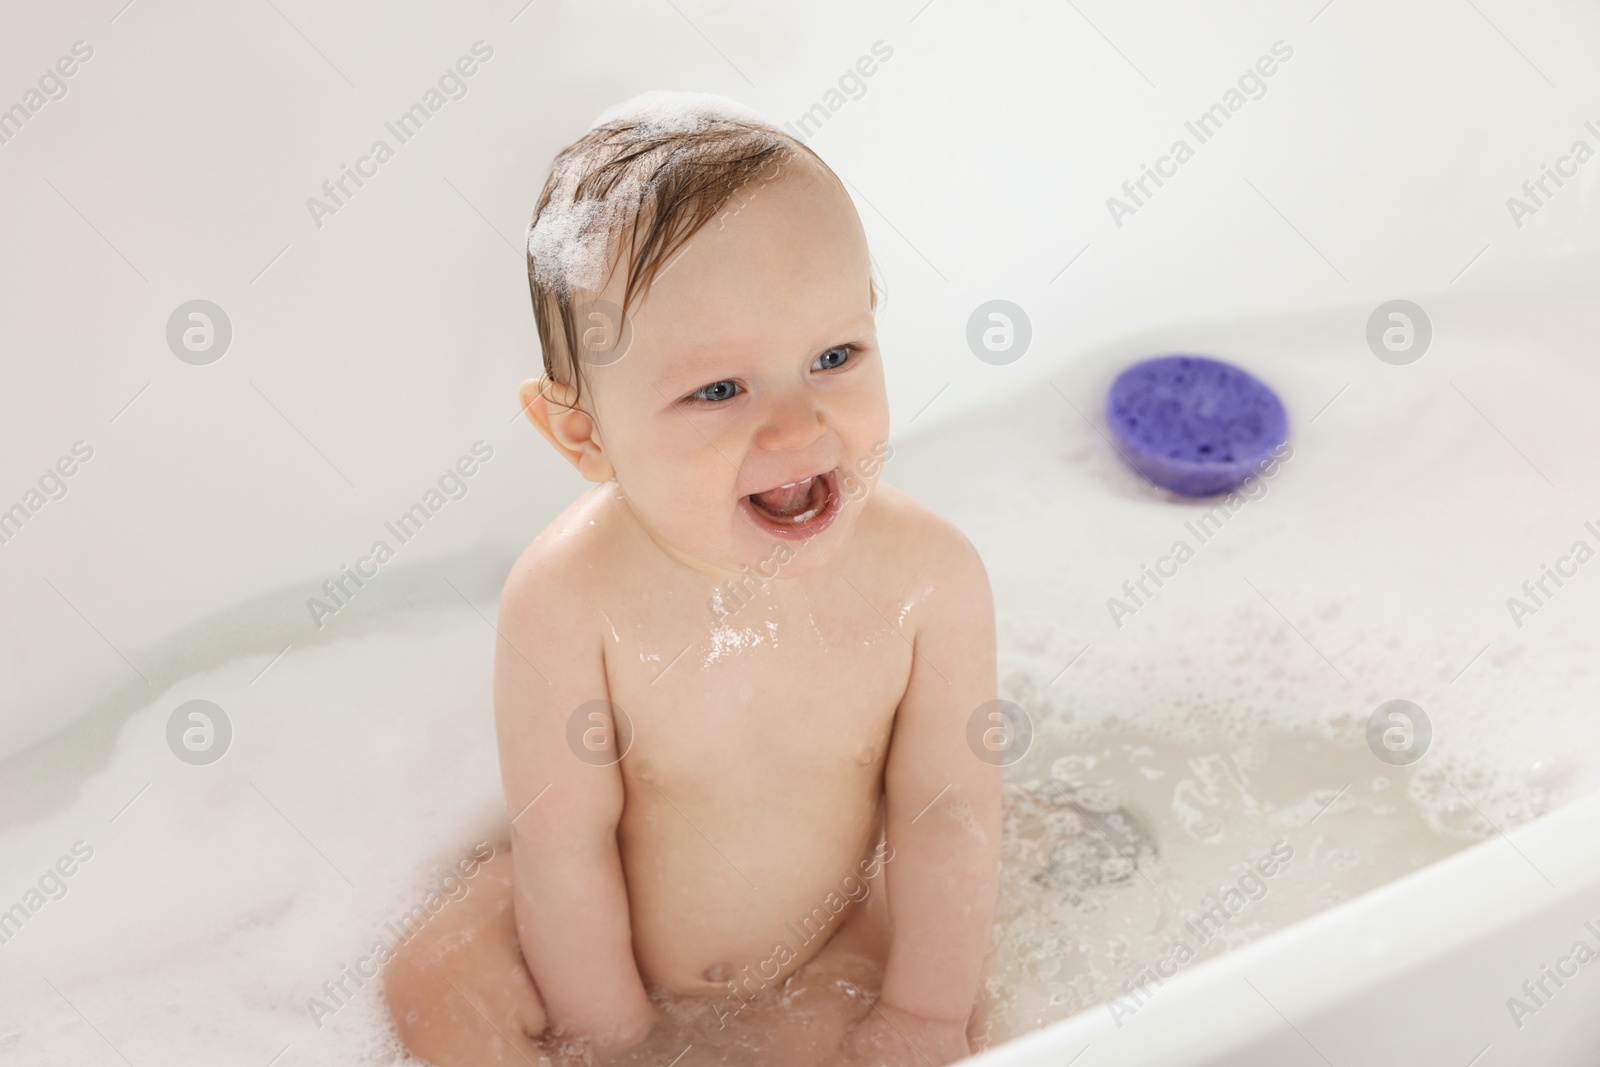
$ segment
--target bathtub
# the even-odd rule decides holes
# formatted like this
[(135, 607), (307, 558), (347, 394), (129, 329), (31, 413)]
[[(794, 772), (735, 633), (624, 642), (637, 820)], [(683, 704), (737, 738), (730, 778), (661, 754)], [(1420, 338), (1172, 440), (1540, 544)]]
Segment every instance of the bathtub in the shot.
[[(1600, 686), (1592, 673), (1600, 562), (1517, 616), (1506, 605), (1600, 521), (1593, 340), (1600, 281), (1600, 161), (1518, 225), (1504, 199), (1598, 117), (1550, 103), (1596, 99), (1593, 5), (1370, 10), (1348, 0), (1294, 12), (1234, 3), (1224, 14), (1172, 2), (1148, 21), (1105, 5), (842, 5), (802, 21), (776, 5), (665, 4), (650, 21), (625, 4), (391, 11), (378, 5), (50, 7), (3, 37), (9, 65), (40, 72), (81, 38), (95, 54), (7, 144), (6, 411), (0, 423), (0, 509), (54, 470), (74, 471), (0, 551), (0, 917), (0, 1001), (0, 1060), (33, 1063), (385, 1063), (387, 1025), (364, 960), (394, 918), (438, 888), (450, 862), (503, 831), (488, 689), (497, 591), (515, 553), (583, 487), (517, 414), (514, 387), (538, 362), (517, 244), (551, 156), (604, 107), (648, 86), (728, 91), (780, 118), (805, 114), (878, 39), (894, 54), (811, 142), (849, 182), (891, 295), (882, 315), (896, 450), (883, 475), (955, 520), (981, 551), (995, 589), (1004, 693), (1029, 709), (1041, 736), (1132, 720), (1206, 745), (1270, 730), (1368, 761), (1364, 723), (1380, 701), (1409, 698), (1433, 716), (1432, 751), (1390, 777), (1449, 846), (1447, 857), (1300, 909), (1302, 916), (1152, 984), (1131, 1018), (1099, 1001), (982, 1053), (991, 1064), (1291, 1064), (1592, 1065), (1600, 1035), (1600, 962), (1556, 983), (1546, 976), (1600, 920)], [(1139, 482), (1107, 443), (1099, 404), (1115, 370), (1140, 355), (1197, 351), (1249, 367), (1285, 397), (1295, 456), (1175, 577), (1133, 603), (1125, 593), (1209, 505), (1179, 502)], [(1134, 216), (1107, 216), (1105, 199), (1279, 37), (1296, 50), (1264, 95)], [(307, 215), (306, 199), (478, 39), (495, 49), (469, 87), (338, 213)], [(462, 459), (472, 479), (356, 596), (327, 615), (312, 603)], [(1032, 315), (1032, 349), (1005, 367), (975, 359), (963, 337), (971, 309), (1002, 295)], [(1427, 309), (1433, 345), (1415, 364), (1384, 362), (1366, 340), (1376, 306), (1403, 294)], [(232, 318), (231, 348), (206, 366), (179, 357), (166, 333), (177, 308), (212, 299)], [(231, 739), (215, 763), (184, 761), (173, 717), (192, 700), (225, 710)], [(1168, 855), (1187, 839), (1168, 807), (1140, 810)], [(1337, 802), (1290, 828), (1315, 840), (1342, 827)], [(628, 50), (614, 70), (571, 42), (600, 39)], [(1335, 797), (1343, 782), (1301, 769), (1306, 797)], [(1280, 792), (1302, 785), (1271, 764), (1257, 772)]]
[[(1542, 1065), (1576, 1067), (1595, 1063), (1600, 1040), (1600, 991), (1595, 990), (1594, 966), (1577, 967), (1569, 954), (1576, 940), (1595, 945), (1600, 927), (1600, 860), (1592, 843), (1600, 829), (1600, 797), (1591, 795), (1512, 832), (1170, 979), (1135, 1017), (1120, 1024), (1103, 1008), (1096, 1008), (974, 1058), (985, 1067), (1078, 1064), (1256, 1067), (1310, 1064), (1413, 1065)], [(1521, 983), (1537, 980), (1565, 957), (1566, 983), (1543, 979), (1551, 995), (1532, 1013), (1508, 1011), (1508, 998), (1533, 1006)]]
[[(1136, 681), (1141, 672), (1184, 674), (1170, 663), (1186, 651), (1221, 658), (1229, 643), (1199, 636), (1200, 627), (1254, 627), (1258, 650), (1276, 628), (1284, 642), (1247, 657), (1257, 671), (1284, 660), (1295, 714), (1344, 721), (1328, 735), (1360, 751), (1365, 714), (1384, 700), (1409, 694), (1434, 711), (1435, 749), (1402, 773), (1438, 775), (1454, 809), (1477, 827), (1477, 843), (1210, 960), (1147, 981), (1116, 1010), (1104, 1002), (983, 1054), (973, 1062), (998, 1065), (1497, 1064), (1588, 1065), (1600, 1052), (1600, 961), (1579, 964), (1574, 945), (1600, 950), (1600, 764), (1590, 657), (1600, 584), (1575, 577), (1529, 617), (1522, 583), (1581, 541), (1597, 545), (1591, 493), (1600, 472), (1576, 408), (1555, 400), (1554, 381), (1591, 381), (1591, 296), (1439, 304), (1441, 352), (1406, 368), (1383, 364), (1362, 343), (1360, 310), (1250, 323), (1192, 323), (1148, 332), (1081, 355), (990, 416), (959, 417), (898, 450), (889, 477), (957, 514), (990, 563), (1001, 619), (1002, 675), (1066, 679), (1028, 692), (1058, 695), (1052, 707), (1080, 719), (1106, 718), (1103, 701), (1183, 701), (1193, 689)], [(1289, 407), (1294, 455), (1265, 492), (1132, 616), (1106, 606), (1187, 527), (1180, 520), (1205, 508), (1150, 489), (1128, 473), (1106, 436), (1098, 402), (1115, 371), (1140, 352), (1221, 353), (1273, 381)], [(1566, 762), (1564, 787), (1523, 806), (1474, 774), (1491, 765), (1529, 778), (1555, 754)], [(1258, 704), (1259, 692), (1238, 670), (1215, 666), (1186, 684)], [(980, 472), (1004, 453), (1012, 481), (989, 490)], [(1024, 485), (1047, 499), (1014, 504)], [(1073, 623), (1045, 625), (1067, 603)], [(1273, 575), (1296, 574), (1293, 586), (1273, 587)], [(1517, 323), (1539, 322), (1536, 336), (1521, 335)]]
[[(1592, 297), (1435, 303), (1439, 358), (1399, 369), (1374, 358), (1364, 343), (1365, 309), (1164, 327), (1071, 355), (1001, 402), (898, 437), (884, 476), (954, 517), (983, 553), (997, 594), (1003, 693), (1029, 707), (1042, 737), (1068, 721), (1092, 737), (1107, 716), (1160, 731), (1299, 732), (1376, 767), (1365, 741), (1366, 712), (1397, 694), (1418, 701), (1433, 717), (1432, 749), (1393, 776), (1453, 841), (1449, 855), (1143, 987), (1135, 1014), (1101, 1004), (990, 1049), (976, 1062), (1000, 1064), (1590, 1064), (1599, 1033), (1600, 963), (1577, 967), (1558, 987), (1543, 968), (1573, 969), (1572, 946), (1600, 927), (1600, 740), (1587, 657), (1600, 579), (1581, 572), (1519, 629), (1504, 600), (1583, 527), (1584, 499), (1551, 487), (1597, 484), (1600, 456), (1570, 447), (1597, 370), (1584, 362)], [(310, 1063), (382, 1060), (387, 1026), (364, 960), (392, 918), (425, 897), (454, 858), (503, 832), (488, 691), (495, 592), (510, 557), (470, 553), (398, 566), (312, 637), (302, 612), (318, 575), (218, 610), (139, 660), (153, 676), (173, 679), (158, 697), (112, 692), (74, 728), (1, 764), (0, 868), (20, 873), (6, 908), (59, 863), (75, 873), (0, 945), (0, 1047), (38, 1063), (79, 1063), (110, 1051), (208, 1063), (229, 1050)], [(1234, 360), (1273, 382), (1289, 408), (1294, 458), (1149, 602), (1118, 626), (1106, 603), (1208, 503), (1177, 500), (1139, 481), (1107, 443), (1095, 404), (1116, 369), (1139, 352), (1195, 349)], [(193, 699), (227, 709), (233, 748), (211, 764), (176, 760), (171, 721)], [(1283, 818), (1293, 833), (1337, 832), (1339, 770), (1320, 781), (1277, 781), (1330, 811)], [(1172, 853), (1185, 830), (1154, 807), (1138, 812)], [(1253, 772), (1267, 785), (1289, 772), (1269, 764)], [(1465, 805), (1423, 786), (1459, 785)]]

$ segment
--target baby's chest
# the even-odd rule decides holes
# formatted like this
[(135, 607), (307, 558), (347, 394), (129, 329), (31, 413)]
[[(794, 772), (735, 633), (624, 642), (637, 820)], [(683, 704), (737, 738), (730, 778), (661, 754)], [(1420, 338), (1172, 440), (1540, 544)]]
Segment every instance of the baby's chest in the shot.
[(779, 618), (753, 610), (717, 617), (708, 612), (698, 620), (670, 611), (632, 616), (607, 643), (606, 670), (612, 700), (629, 718), (636, 735), (636, 767), (653, 766), (674, 777), (691, 769), (739, 775), (859, 769), (876, 765), (885, 753), (896, 707), (904, 693), (912, 665), (912, 641), (864, 603), (856, 610), (838, 610), (822, 617), (813, 611)]

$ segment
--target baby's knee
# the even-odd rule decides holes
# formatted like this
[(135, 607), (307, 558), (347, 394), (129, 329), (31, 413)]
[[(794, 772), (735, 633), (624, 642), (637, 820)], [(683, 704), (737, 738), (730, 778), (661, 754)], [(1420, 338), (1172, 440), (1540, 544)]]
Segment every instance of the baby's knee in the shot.
[(433, 1064), (478, 1063), (483, 1055), (509, 1052), (505, 1045), (538, 1063), (536, 1041), (545, 1026), (543, 1006), (511, 937), (495, 936), (506, 932), (494, 929), (479, 931), (431, 930), (402, 946), (383, 970), (383, 992), (397, 1036), (412, 1054)]
[(444, 1001), (444, 995), (451, 992), (437, 959), (426, 959), (414, 946), (406, 945), (385, 965), (382, 977), (383, 995), (398, 1036), (407, 1049), (418, 1055), (424, 1055), (429, 1044), (428, 1035), (436, 1029), (434, 1016), (439, 1013)]

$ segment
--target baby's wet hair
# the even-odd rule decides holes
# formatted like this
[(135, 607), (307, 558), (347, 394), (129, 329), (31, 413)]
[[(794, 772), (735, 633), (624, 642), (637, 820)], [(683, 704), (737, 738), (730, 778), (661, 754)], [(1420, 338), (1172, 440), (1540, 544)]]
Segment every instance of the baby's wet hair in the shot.
[[(732, 213), (747, 200), (746, 191), (772, 181), (807, 156), (837, 181), (831, 170), (806, 144), (725, 98), (685, 93), (647, 93), (603, 114), (592, 129), (557, 154), (534, 211), (527, 244), (529, 285), (547, 378), (572, 387), (575, 405), (583, 389), (583, 361), (577, 358), (585, 302), (603, 289), (619, 266), (627, 268), (620, 312), (623, 317), (697, 232), (724, 212)], [(880, 299), (875, 279), (869, 296), (875, 311)]]

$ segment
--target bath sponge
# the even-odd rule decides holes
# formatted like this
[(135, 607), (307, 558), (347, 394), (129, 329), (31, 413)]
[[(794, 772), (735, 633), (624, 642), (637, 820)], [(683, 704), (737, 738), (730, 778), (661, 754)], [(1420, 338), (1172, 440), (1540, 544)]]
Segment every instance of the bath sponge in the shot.
[(1196, 355), (1169, 355), (1146, 360), (1127, 368), (1115, 379), (1106, 401), (1106, 418), (1123, 454), (1150, 482), (1184, 496), (1199, 497), (1225, 492), (1242, 483), (1287, 437), (1287, 418), (1280, 400), (1266, 384), (1232, 364)]

